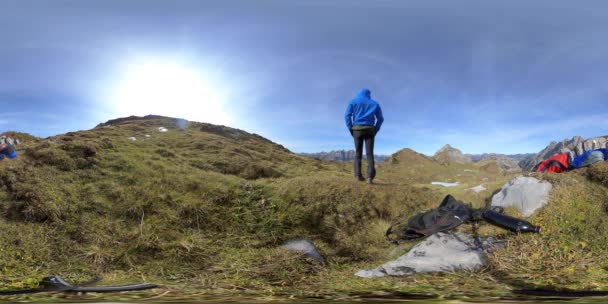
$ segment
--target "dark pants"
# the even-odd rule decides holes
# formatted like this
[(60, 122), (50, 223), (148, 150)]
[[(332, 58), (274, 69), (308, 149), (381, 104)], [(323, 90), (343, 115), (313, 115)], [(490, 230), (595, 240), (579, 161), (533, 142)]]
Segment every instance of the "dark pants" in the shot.
[(361, 171), (361, 164), (363, 148), (363, 143), (365, 143), (365, 147), (368, 167), (367, 170), (367, 177), (373, 179), (376, 174), (374, 163), (374, 150), (375, 128), (360, 130), (353, 130), (353, 136), (355, 144), (355, 156), (354, 165), (355, 177), (359, 177), (362, 176)]

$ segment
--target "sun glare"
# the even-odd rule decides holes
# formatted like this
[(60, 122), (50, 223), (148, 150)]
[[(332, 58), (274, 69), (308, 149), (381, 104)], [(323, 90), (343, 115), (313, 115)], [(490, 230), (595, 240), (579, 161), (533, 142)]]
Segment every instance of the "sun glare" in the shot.
[(113, 112), (119, 116), (142, 115), (153, 114), (186, 119), (196, 121), (227, 125), (231, 123), (229, 116), (224, 107), (224, 101), (220, 90), (213, 85), (212, 81), (196, 68), (181, 63), (153, 61), (147, 61), (128, 64), (123, 77), (119, 80), (112, 97)]

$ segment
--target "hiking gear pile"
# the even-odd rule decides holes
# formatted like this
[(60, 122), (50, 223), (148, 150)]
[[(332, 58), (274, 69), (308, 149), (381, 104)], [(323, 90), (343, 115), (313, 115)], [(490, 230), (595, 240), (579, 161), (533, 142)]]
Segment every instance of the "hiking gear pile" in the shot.
[[(477, 222), (482, 220), (486, 220), (490, 223), (515, 232), (539, 232), (541, 229), (525, 221), (504, 215), (502, 208), (483, 209), (474, 209), (469, 205), (457, 200), (451, 195), (447, 195), (438, 207), (424, 212), (421, 212), (408, 219), (406, 225), (399, 221), (397, 221), (390, 226), (386, 232), (386, 236), (387, 240), (394, 242), (413, 240), (427, 237), (435, 233), (447, 231), (455, 228), (464, 223)], [(520, 227), (536, 227), (535, 229), (522, 228)]]
[(588, 166), (594, 163), (608, 160), (608, 149), (604, 148), (599, 149), (589, 150), (578, 156), (573, 156), (572, 152), (557, 154), (539, 163), (534, 167), (533, 171), (542, 173), (551, 172), (559, 173)]

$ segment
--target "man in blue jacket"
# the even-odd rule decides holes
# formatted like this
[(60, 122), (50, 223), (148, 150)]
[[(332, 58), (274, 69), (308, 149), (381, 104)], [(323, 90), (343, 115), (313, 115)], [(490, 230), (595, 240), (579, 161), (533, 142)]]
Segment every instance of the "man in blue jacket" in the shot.
[(345, 114), (345, 121), (347, 127), (354, 139), (356, 152), (354, 164), (355, 177), (361, 181), (365, 180), (361, 173), (361, 164), (363, 143), (365, 143), (366, 154), (368, 166), (367, 171), (367, 183), (371, 184), (375, 176), (374, 155), (374, 143), (375, 137), (379, 130), (384, 120), (381, 109), (378, 103), (371, 99), (371, 92), (367, 89), (362, 89), (354, 99), (347, 106)]

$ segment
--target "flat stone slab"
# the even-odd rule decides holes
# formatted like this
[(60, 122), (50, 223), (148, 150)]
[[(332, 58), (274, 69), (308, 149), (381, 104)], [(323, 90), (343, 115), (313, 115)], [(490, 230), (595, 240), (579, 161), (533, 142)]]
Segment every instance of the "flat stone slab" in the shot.
[(533, 214), (538, 209), (546, 205), (548, 201), (550, 191), (552, 188), (552, 184), (546, 181), (542, 181), (532, 177), (520, 176), (512, 179), (503, 186), (499, 192), (495, 194), (492, 198), (491, 206), (510, 207), (517, 208), (521, 214), (527, 217)]
[(460, 270), (472, 270), (477, 269), (485, 265), (485, 254), (496, 246), (497, 242), (491, 238), (485, 239), (475, 238), (469, 235), (457, 232), (458, 233), (438, 233), (434, 234), (415, 246), (406, 254), (393, 261), (388, 262), (377, 268), (368, 270), (362, 270), (354, 274), (360, 277), (369, 278), (388, 276), (402, 276), (411, 275), (417, 273), (440, 272), (450, 272)]

